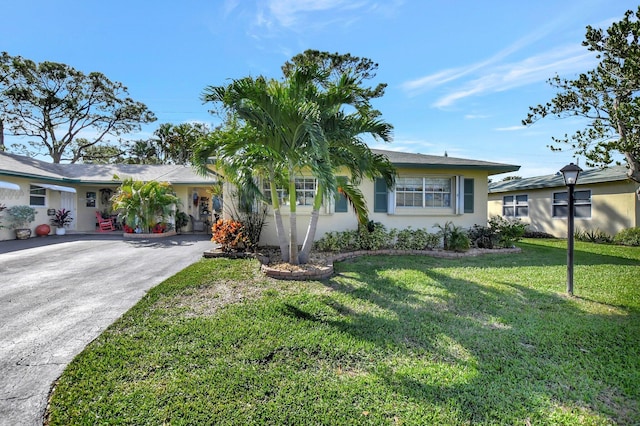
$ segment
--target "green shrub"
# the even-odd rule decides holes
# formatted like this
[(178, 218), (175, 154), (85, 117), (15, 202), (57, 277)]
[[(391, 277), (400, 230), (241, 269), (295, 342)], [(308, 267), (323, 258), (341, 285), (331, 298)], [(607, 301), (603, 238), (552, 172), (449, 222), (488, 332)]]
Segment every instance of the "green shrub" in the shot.
[(390, 241), (391, 239), (385, 227), (382, 223), (378, 222), (369, 221), (367, 225), (360, 225), (358, 228), (358, 232), (356, 241), (358, 246), (357, 249), (366, 250), (377, 250), (391, 247)]
[(574, 238), (579, 241), (597, 243), (610, 243), (614, 240), (610, 235), (605, 232), (598, 229), (592, 230), (583, 230), (577, 229), (574, 233)]
[(506, 219), (500, 216), (492, 216), (489, 221), (489, 227), (497, 233), (498, 237), (498, 246), (504, 248), (509, 248), (513, 246), (515, 242), (519, 241), (524, 236), (526, 229), (526, 224), (524, 224), (518, 219)]
[(357, 250), (357, 246), (356, 239), (358, 231), (343, 231), (341, 232), (328, 232), (320, 239), (314, 242), (314, 248), (319, 251), (341, 252)]
[(629, 246), (640, 246), (640, 227), (635, 227), (633, 228), (629, 228), (618, 232), (614, 238), (614, 242), (617, 244)]
[(522, 238), (526, 238), (547, 239), (551, 239), (555, 238), (555, 236), (551, 234), (541, 231), (534, 231), (527, 229), (524, 234)]
[(472, 228), (468, 230), (468, 236), (470, 240), (471, 245), (477, 248), (482, 248), (493, 249), (499, 241), (499, 236), (493, 228), (482, 226), (476, 224)]
[(400, 250), (431, 250), (438, 246), (440, 242), (440, 237), (436, 234), (430, 233), (425, 229), (418, 229), (414, 230), (411, 227), (397, 232), (396, 241), (393, 247)]

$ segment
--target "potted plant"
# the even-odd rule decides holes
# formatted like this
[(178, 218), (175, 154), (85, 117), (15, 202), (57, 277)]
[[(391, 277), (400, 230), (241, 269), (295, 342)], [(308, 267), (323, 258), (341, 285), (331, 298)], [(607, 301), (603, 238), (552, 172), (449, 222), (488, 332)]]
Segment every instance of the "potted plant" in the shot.
[(189, 217), (185, 212), (181, 211), (177, 211), (176, 215), (175, 216), (175, 227), (177, 232), (180, 233), (182, 228), (187, 226), (189, 221)]
[(31, 234), (30, 224), (35, 220), (35, 216), (38, 212), (33, 208), (26, 205), (18, 205), (10, 207), (6, 210), (10, 227), (15, 230), (17, 239), (26, 239), (30, 238)]
[(50, 220), (51, 224), (57, 227), (56, 231), (56, 235), (64, 235), (66, 232), (66, 227), (74, 220), (71, 216), (71, 211), (64, 209), (56, 210), (55, 214)]

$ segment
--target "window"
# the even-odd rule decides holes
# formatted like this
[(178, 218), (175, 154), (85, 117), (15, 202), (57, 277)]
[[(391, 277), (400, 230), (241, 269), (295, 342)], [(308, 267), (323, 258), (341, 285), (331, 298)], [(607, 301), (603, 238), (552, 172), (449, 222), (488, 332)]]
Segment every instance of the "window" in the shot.
[(35, 185), (30, 185), (30, 206), (46, 206), (46, 189), (42, 187)]
[(514, 195), (509, 196), (503, 196), (503, 216), (508, 217), (528, 217), (528, 195)]
[[(574, 191), (574, 217), (579, 218), (591, 218), (591, 191), (589, 190)], [(556, 218), (564, 218), (568, 217), (568, 192), (559, 192), (553, 193), (552, 210), (552, 216)]]
[(313, 206), (316, 190), (316, 180), (313, 178), (295, 178), (296, 195), (297, 205), (306, 206)]
[[(312, 206), (314, 202), (316, 190), (316, 180), (313, 178), (296, 178), (295, 181), (297, 205), (304, 206)], [(289, 205), (288, 191), (283, 188), (277, 188), (278, 197), (281, 205)], [(263, 181), (263, 190), (270, 203), (270, 186), (268, 181)]]
[(398, 178), (396, 182), (396, 207), (447, 208), (451, 207), (451, 179), (447, 178)]

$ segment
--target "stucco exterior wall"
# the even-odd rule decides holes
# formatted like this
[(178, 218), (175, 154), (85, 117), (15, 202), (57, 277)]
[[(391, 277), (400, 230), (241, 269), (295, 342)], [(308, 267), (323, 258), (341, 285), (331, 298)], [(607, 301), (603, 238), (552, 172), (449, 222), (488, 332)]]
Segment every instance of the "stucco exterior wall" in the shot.
[[(16, 205), (29, 205), (29, 197), (30, 199), (29, 189), (30, 181), (26, 179), (20, 178), (7, 179), (3, 179), (19, 185), (20, 185), (20, 191), (4, 189), (0, 189), (0, 203), (8, 207)], [(8, 225), (7, 213), (4, 211), (0, 220), (4, 228), (0, 230), (0, 240), (6, 240), (15, 239), (15, 234), (14, 230), (7, 227)], [(40, 224), (44, 223), (49, 224), (49, 219), (46, 213), (47, 207), (36, 207), (36, 217), (30, 228), (35, 236), (34, 229)]]
[[(75, 184), (73, 185), (65, 185), (76, 189), (76, 193), (66, 193), (73, 198), (72, 215), (74, 219), (67, 229), (82, 232), (91, 232), (96, 230), (96, 211), (106, 211), (111, 212), (111, 202), (105, 202), (108, 197), (102, 197), (101, 189), (111, 189), (110, 195), (114, 195), (120, 185), (91, 185), (87, 184), (81, 185)], [(45, 183), (41, 180), (12, 177), (8, 178), (3, 179), (20, 185), (20, 191), (0, 189), (0, 202), (8, 207), (15, 205), (29, 205), (30, 197), (29, 189), (31, 184)], [(192, 195), (194, 191), (207, 198), (210, 211), (211, 196), (207, 191), (207, 187), (183, 185), (178, 184), (173, 186), (176, 193), (182, 203), (179, 209), (199, 218), (199, 207), (193, 206)], [(37, 212), (35, 221), (31, 224), (32, 236), (35, 236), (35, 228), (40, 224), (50, 224), (50, 218), (47, 214), (47, 209), (61, 209), (61, 191), (46, 189), (45, 207), (34, 207)], [(6, 227), (0, 230), (0, 241), (15, 239), (14, 230), (7, 228), (6, 212), (4, 212), (5, 219), (0, 222)], [(191, 231), (193, 226), (190, 222), (185, 231)], [(52, 226), (52, 235), (56, 228)], [(95, 193), (95, 198), (90, 196)]]
[[(392, 213), (374, 213), (374, 182), (370, 180), (363, 181), (360, 187), (366, 199), (370, 220), (382, 223), (389, 229), (426, 228), (433, 232), (437, 232), (436, 224), (444, 225), (448, 221), (465, 228), (469, 228), (475, 224), (486, 225), (487, 221), (487, 198), (488, 172), (482, 171), (454, 170), (399, 169), (398, 177), (445, 177), (453, 179), (457, 176), (474, 180), (474, 205), (473, 213), (456, 214), (454, 204), (449, 208), (419, 208), (399, 207)], [(350, 204), (346, 212), (333, 212), (333, 207), (325, 204), (321, 209), (315, 240), (319, 239), (327, 233), (333, 231), (338, 232), (357, 228), (357, 219)], [(299, 244), (303, 244), (310, 218), (311, 206), (297, 206), (296, 218), (298, 239)], [(267, 221), (261, 236), (260, 244), (267, 245), (277, 245), (277, 238), (273, 211), (269, 209)], [(283, 206), (281, 209), (284, 226), (288, 235), (290, 227), (289, 206)], [(456, 200), (455, 185), (452, 185), (452, 200)]]
[[(601, 230), (613, 236), (622, 229), (639, 226), (639, 203), (634, 193), (636, 185), (630, 182), (615, 182), (584, 185), (578, 185), (575, 190), (591, 190), (591, 218), (575, 218), (574, 224), (576, 229), (585, 230)], [(567, 234), (567, 218), (552, 218), (552, 202), (553, 192), (565, 192), (567, 187), (559, 187), (511, 192), (505, 192), (489, 194), (488, 199), (488, 213), (489, 217), (497, 215), (502, 217), (503, 197), (507, 195), (528, 195), (529, 208), (528, 217), (521, 217), (522, 222), (528, 224), (531, 231), (540, 231), (549, 233), (557, 237), (566, 238)]]

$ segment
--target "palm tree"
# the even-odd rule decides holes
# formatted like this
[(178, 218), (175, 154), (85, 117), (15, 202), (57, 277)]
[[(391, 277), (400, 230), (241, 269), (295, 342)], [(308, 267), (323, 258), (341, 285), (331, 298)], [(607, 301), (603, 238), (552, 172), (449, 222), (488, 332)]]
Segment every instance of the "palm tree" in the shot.
[[(327, 132), (330, 145), (330, 159), (334, 177), (346, 168), (350, 175), (348, 179), (342, 177), (337, 179), (337, 187), (334, 196), (340, 194), (346, 198), (353, 208), (360, 224), (368, 223), (368, 212), (365, 199), (358, 187), (363, 178), (374, 179), (378, 177), (383, 177), (390, 188), (394, 185), (395, 177), (395, 170), (386, 157), (373, 153), (360, 137), (365, 133), (388, 142), (391, 140), (391, 125), (374, 118), (363, 117), (358, 113), (347, 115), (340, 113), (333, 119), (326, 122), (334, 122), (332, 131)], [(318, 187), (306, 236), (300, 254), (300, 263), (307, 263), (315, 237), (319, 215), (319, 211), (323, 202), (331, 192), (326, 190), (322, 181), (318, 180)]]
[[(207, 87), (202, 99), (208, 102), (220, 102), (248, 125), (255, 130), (257, 138), (250, 141), (237, 141), (225, 144), (224, 153), (247, 156), (259, 154), (268, 154), (261, 158), (257, 156), (255, 165), (269, 181), (271, 202), (276, 223), (276, 229), (283, 258), (292, 263), (298, 263), (298, 250), (295, 177), (306, 167), (324, 175), (330, 175), (331, 169), (317, 159), (328, 158), (328, 149), (320, 123), (321, 112), (317, 103), (313, 102), (314, 94), (318, 89), (312, 83), (315, 77), (312, 68), (293, 73), (286, 81), (267, 80), (261, 77), (236, 80), (224, 87)], [(288, 183), (290, 218), (289, 240), (287, 245), (280, 209), (280, 203), (277, 192), (277, 184), (284, 180)]]
[(179, 206), (180, 200), (174, 193), (170, 184), (166, 182), (151, 181), (147, 182), (126, 178), (112, 199), (114, 209), (122, 210), (127, 224), (132, 227), (139, 226), (142, 231), (148, 233), (158, 220), (162, 221), (173, 214), (173, 206)]
[[(355, 185), (364, 177), (382, 176), (393, 184), (393, 169), (386, 158), (373, 154), (359, 136), (369, 134), (386, 141), (390, 140), (391, 126), (378, 119), (379, 113), (371, 108), (369, 102), (371, 98), (381, 96), (385, 85), (379, 85), (374, 90), (361, 87), (362, 80), (369, 77), (376, 64), (346, 55), (320, 54), (310, 51), (283, 66), (284, 81), (268, 80), (262, 77), (235, 80), (229, 85), (206, 88), (202, 97), (205, 102), (217, 102), (241, 121), (245, 129), (251, 129), (253, 138), (217, 136), (218, 141), (201, 147), (194, 162), (202, 167), (215, 149), (215, 158), (224, 164), (225, 172), (234, 176), (233, 181), (255, 187), (254, 176), (260, 176), (268, 181), (271, 200), (281, 252), (284, 260), (294, 264), (307, 261), (316, 230), (320, 207), (323, 200), (338, 191), (347, 195), (361, 221), (367, 218), (364, 198)], [(303, 172), (312, 174), (318, 184), (311, 218), (302, 252), (298, 254), (296, 180)], [(290, 213), (289, 238), (287, 243), (281, 216), (277, 185), (286, 181)], [(350, 183), (337, 178), (336, 173), (343, 168), (350, 170)], [(347, 106), (355, 111), (348, 114), (343, 111)]]

